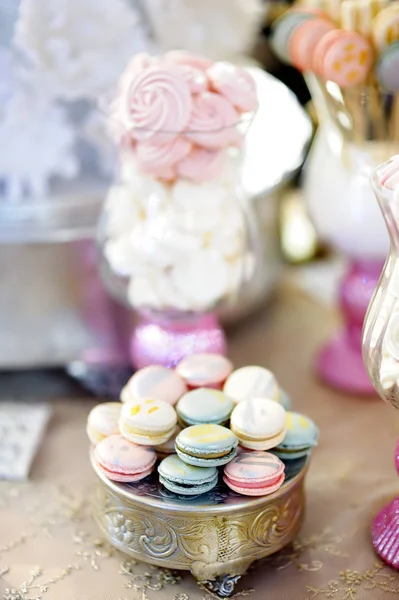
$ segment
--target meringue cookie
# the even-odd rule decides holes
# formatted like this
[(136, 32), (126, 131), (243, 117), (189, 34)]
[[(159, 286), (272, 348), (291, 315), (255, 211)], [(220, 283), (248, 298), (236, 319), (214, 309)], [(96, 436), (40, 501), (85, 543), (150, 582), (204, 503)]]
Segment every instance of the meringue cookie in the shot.
[(117, 274), (123, 277), (139, 274), (146, 271), (146, 267), (143, 263), (142, 256), (136, 247), (132, 240), (132, 234), (125, 234), (107, 241), (104, 248), (104, 254), (112, 270)]
[(244, 69), (227, 62), (216, 62), (207, 70), (207, 74), (210, 80), (212, 88), (221, 94), (241, 112), (255, 111), (258, 107), (258, 103), (255, 79)]
[(128, 288), (128, 300), (131, 306), (138, 308), (144, 308), (161, 309), (163, 306), (163, 302), (156, 289), (155, 283), (158, 277), (157, 273), (154, 277), (131, 277)]
[(113, 185), (109, 190), (106, 198), (104, 207), (106, 216), (105, 229), (107, 237), (116, 237), (130, 232), (134, 226), (143, 216), (140, 209), (140, 205), (133, 191), (124, 185)]
[(171, 272), (174, 283), (178, 291), (190, 301), (194, 310), (205, 310), (211, 307), (221, 299), (226, 292), (228, 284), (228, 271), (226, 263), (219, 253), (211, 249), (204, 249), (191, 255), (189, 260), (184, 263), (175, 266)]
[(192, 65), (186, 64), (180, 64), (175, 67), (182, 76), (189, 86), (191, 93), (196, 94), (208, 90), (208, 80), (204, 72), (200, 69)]
[(238, 113), (230, 102), (220, 95), (212, 92), (205, 92), (192, 97), (192, 112), (186, 128), (186, 136), (198, 145), (214, 149), (220, 149), (228, 146), (236, 138), (235, 133), (235, 127), (239, 119)]
[(158, 144), (148, 141), (138, 142), (136, 148), (136, 156), (138, 164), (143, 173), (157, 175), (160, 173), (165, 173), (165, 171), (186, 157), (190, 152), (192, 145), (188, 140), (182, 137), (178, 137), (170, 141), (163, 144)]
[[(163, 65), (161, 66), (152, 66), (136, 74), (132, 74), (128, 92), (123, 100), (124, 104), (121, 108), (121, 117), (126, 128), (136, 140), (152, 140), (160, 143), (169, 141), (185, 129), (189, 122), (193, 106), (193, 102), (189, 85), (178, 71), (172, 66)], [(150, 103), (147, 99), (152, 98)]]
[(201, 237), (194, 235), (186, 230), (178, 230), (167, 211), (158, 217), (141, 223), (135, 228), (131, 235), (132, 241), (138, 253), (141, 257), (141, 261), (148, 266), (160, 269), (167, 269), (187, 259), (187, 255), (200, 249), (203, 243)]
[(223, 168), (226, 157), (226, 152), (222, 150), (210, 150), (198, 146), (194, 146), (188, 155), (181, 160), (177, 165), (177, 172), (180, 177), (186, 178), (196, 183), (200, 183), (214, 179)]
[(218, 181), (205, 182), (201, 184), (195, 184), (191, 182), (179, 179), (173, 186), (171, 190), (172, 197), (175, 204), (179, 210), (200, 211), (211, 211), (220, 206), (229, 199), (229, 192), (224, 185)]
[(388, 389), (398, 384), (399, 376), (399, 363), (396, 359), (391, 356), (387, 355), (383, 355), (381, 362), (380, 369), (380, 379), (383, 389)]

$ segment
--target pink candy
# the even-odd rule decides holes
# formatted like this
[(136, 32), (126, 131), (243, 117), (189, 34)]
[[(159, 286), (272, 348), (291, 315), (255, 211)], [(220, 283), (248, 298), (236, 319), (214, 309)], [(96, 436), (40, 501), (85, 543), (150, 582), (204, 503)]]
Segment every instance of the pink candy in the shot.
[(143, 171), (150, 174), (158, 172), (165, 173), (171, 167), (186, 157), (190, 152), (192, 145), (190, 141), (182, 137), (177, 137), (171, 141), (164, 144), (156, 144), (151, 142), (138, 142), (136, 148), (136, 157), (139, 165)]
[(399, 155), (394, 155), (382, 171), (380, 179), (380, 184), (388, 189), (393, 190), (399, 185)]
[(215, 149), (225, 147), (231, 144), (233, 139), (235, 139), (235, 127), (238, 122), (239, 117), (237, 112), (229, 101), (217, 94), (210, 92), (206, 92), (193, 97), (193, 110), (187, 126), (187, 131), (186, 136), (199, 145)]
[(130, 141), (138, 165), (144, 173), (169, 181), (181, 177), (200, 183), (216, 177), (223, 167), (227, 147), (241, 144), (242, 136), (236, 128), (242, 112), (254, 111), (257, 107), (256, 87), (252, 76), (244, 70), (227, 63), (215, 63), (203, 57), (185, 51), (172, 51), (160, 57), (153, 57), (143, 53), (137, 54), (129, 63), (119, 83), (118, 94), (113, 104), (110, 119), (115, 138), (120, 147)]
[(189, 85), (172, 67), (160, 66), (150, 66), (133, 78), (125, 99), (126, 103), (125, 109), (127, 114), (127, 121), (132, 137), (138, 140), (155, 138), (160, 143), (170, 140), (172, 132), (175, 136), (184, 130), (188, 123), (192, 112), (192, 99)]
[(243, 69), (226, 62), (219, 62), (211, 66), (207, 72), (213, 89), (223, 95), (227, 100), (231, 102), (236, 109), (242, 112), (247, 112), (256, 110), (258, 104), (255, 83), (251, 75)]
[(223, 167), (226, 157), (226, 153), (222, 150), (209, 150), (198, 146), (194, 146), (189, 154), (177, 164), (177, 172), (179, 176), (189, 179), (194, 182), (199, 183), (211, 180), (216, 177)]

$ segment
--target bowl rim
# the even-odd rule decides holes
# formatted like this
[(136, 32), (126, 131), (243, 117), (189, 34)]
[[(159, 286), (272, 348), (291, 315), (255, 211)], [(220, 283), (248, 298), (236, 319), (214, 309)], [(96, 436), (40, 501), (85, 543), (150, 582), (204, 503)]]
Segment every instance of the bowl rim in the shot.
[(242, 496), (243, 501), (232, 504), (224, 504), (206, 505), (196, 504), (188, 502), (180, 505), (168, 503), (164, 500), (159, 500), (150, 496), (138, 496), (126, 489), (125, 484), (116, 482), (109, 480), (100, 470), (95, 463), (93, 448), (90, 449), (90, 459), (93, 470), (102, 483), (116, 495), (123, 498), (131, 503), (135, 503), (148, 508), (161, 509), (163, 512), (178, 513), (218, 514), (226, 513), (230, 514), (263, 507), (268, 504), (272, 505), (282, 496), (288, 494), (301, 483), (307, 472), (310, 462), (311, 454), (309, 454), (300, 472), (291, 479), (283, 484), (277, 491), (265, 496), (258, 497)]

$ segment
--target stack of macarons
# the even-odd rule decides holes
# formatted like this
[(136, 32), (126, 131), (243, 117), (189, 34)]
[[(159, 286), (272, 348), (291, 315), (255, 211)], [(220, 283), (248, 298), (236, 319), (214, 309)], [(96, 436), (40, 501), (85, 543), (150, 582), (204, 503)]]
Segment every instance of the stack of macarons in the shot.
[(383, 88), (391, 92), (399, 91), (399, 0), (392, 2), (388, 0), (345, 0), (338, 3), (338, 10), (330, 12), (327, 5), (324, 9), (310, 8), (303, 4), (290, 9), (275, 21), (273, 26), (272, 45), (279, 58), (304, 72), (312, 72), (324, 80), (333, 82), (344, 88), (360, 84), (372, 84), (376, 82)]
[(157, 459), (160, 483), (171, 492), (189, 496), (201, 494), (211, 490), (219, 481), (218, 467), (224, 469), (223, 480), (231, 489), (240, 494), (253, 496), (270, 494), (279, 488), (284, 480), (285, 462), (306, 456), (317, 443), (318, 431), (313, 422), (305, 416), (285, 411), (291, 407), (290, 398), (281, 389), (272, 373), (261, 366), (248, 366), (235, 370), (227, 358), (211, 354), (197, 354), (184, 359), (174, 370), (159, 366), (150, 366), (136, 372), (121, 391), (121, 402), (104, 403), (97, 406), (90, 412), (87, 423), (87, 432), (93, 447), (93, 456), (100, 472), (110, 479), (119, 482), (137, 482), (155, 471)]

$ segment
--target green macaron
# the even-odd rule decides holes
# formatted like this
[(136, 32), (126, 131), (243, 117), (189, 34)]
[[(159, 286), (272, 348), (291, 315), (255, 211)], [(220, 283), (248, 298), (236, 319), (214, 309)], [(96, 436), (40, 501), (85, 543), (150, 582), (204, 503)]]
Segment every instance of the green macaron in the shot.
[(179, 420), (184, 426), (206, 424), (210, 423), (215, 424), (223, 424), (227, 422), (235, 405), (234, 401), (223, 392), (215, 389), (207, 388), (198, 388), (183, 395), (179, 400), (176, 406), (176, 410)]
[(206, 424), (191, 426), (182, 430), (176, 439), (175, 448), (178, 455), (183, 461), (191, 465), (199, 467), (216, 467), (224, 465), (231, 461), (236, 456), (237, 450), (238, 440), (235, 434), (231, 430), (219, 425), (213, 424)]
[(292, 460), (304, 457), (309, 453), (314, 446), (317, 446), (319, 434), (319, 430), (313, 421), (306, 416), (295, 412), (287, 412), (287, 427), (286, 434), (282, 442), (272, 450), (275, 455), (284, 460)]
[(203, 468), (190, 465), (181, 460), (175, 453), (162, 460), (158, 467), (160, 481), (163, 486), (174, 493), (184, 495), (197, 495), (205, 493), (214, 488), (218, 481), (218, 473), (216, 468), (212, 467)]

